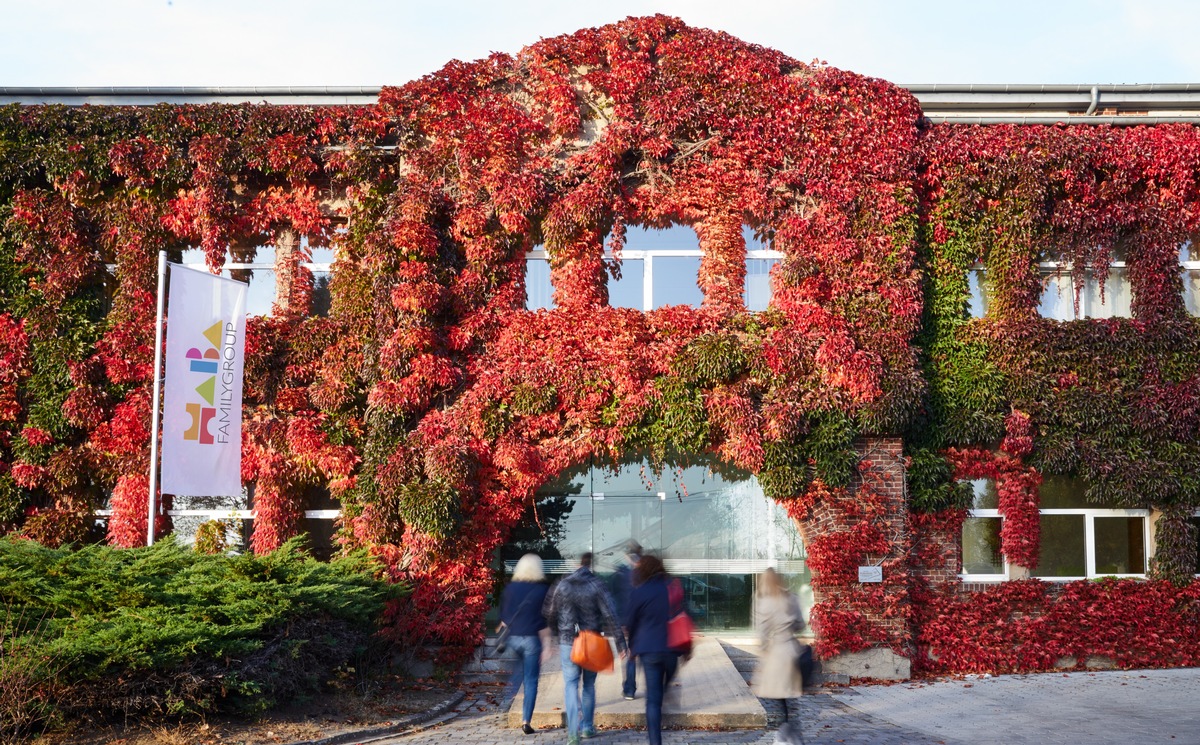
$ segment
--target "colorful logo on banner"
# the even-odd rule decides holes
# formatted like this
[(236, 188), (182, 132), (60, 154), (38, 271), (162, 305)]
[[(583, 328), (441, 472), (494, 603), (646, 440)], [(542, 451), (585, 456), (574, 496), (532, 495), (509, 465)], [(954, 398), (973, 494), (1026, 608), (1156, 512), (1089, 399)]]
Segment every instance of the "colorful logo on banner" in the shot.
[[(229, 419), (228, 410), (233, 390), (226, 389), (230, 396), (223, 396), (218, 400), (217, 384), (221, 369), (224, 321), (218, 321), (202, 333), (208, 343), (201, 348), (191, 347), (186, 352), (189, 374), (201, 376), (201, 381), (193, 390), (201, 400), (185, 402), (186, 413), (191, 417), (191, 425), (184, 433), (183, 438), (204, 445), (229, 442)], [(219, 407), (224, 413), (219, 421), (218, 432), (215, 438), (208, 426), (217, 415)]]

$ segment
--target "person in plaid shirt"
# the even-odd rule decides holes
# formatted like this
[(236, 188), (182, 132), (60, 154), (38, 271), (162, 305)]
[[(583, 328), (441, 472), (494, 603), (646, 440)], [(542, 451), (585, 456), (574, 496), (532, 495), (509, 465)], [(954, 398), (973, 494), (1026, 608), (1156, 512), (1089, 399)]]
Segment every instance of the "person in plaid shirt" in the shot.
[[(571, 649), (578, 630), (602, 631), (615, 640), (622, 659), (627, 656), (627, 648), (612, 598), (604, 582), (591, 571), (592, 555), (589, 551), (580, 557), (580, 568), (560, 581), (547, 597), (542, 611), (551, 629), (559, 638), (561, 661), (564, 684), (564, 703), (568, 724), (568, 745), (578, 745), (580, 738), (586, 739), (594, 736), (595, 682), (597, 673), (584, 670), (571, 661)], [(582, 698), (579, 684), (582, 679)]]

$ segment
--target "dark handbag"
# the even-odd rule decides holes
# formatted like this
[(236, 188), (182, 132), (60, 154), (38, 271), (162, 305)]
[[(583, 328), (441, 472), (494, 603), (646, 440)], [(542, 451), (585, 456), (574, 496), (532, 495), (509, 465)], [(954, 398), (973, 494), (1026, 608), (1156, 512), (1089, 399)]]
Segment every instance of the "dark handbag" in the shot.
[(511, 628), (506, 623), (500, 630), (496, 638), (495, 649), (496, 653), (503, 654), (506, 652), (508, 640), (511, 634)]
[[(511, 634), (511, 628), (507, 623), (503, 623), (498, 633), (496, 640), (495, 649), (498, 654), (503, 654), (506, 652), (508, 640)], [(531, 597), (527, 596), (518, 607), (516, 613), (519, 614), (528, 604)]]
[(810, 684), (813, 670), (813, 660), (812, 647), (807, 644), (800, 644), (800, 653), (797, 658), (797, 666), (801, 674), (803, 682), (806, 686)]

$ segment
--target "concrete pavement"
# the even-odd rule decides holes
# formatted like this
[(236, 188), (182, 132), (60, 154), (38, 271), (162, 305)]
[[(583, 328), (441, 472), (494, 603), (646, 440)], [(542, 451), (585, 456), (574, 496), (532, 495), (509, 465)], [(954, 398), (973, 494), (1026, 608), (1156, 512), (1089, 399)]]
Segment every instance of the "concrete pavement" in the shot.
[[(767, 723), (767, 715), (759, 700), (755, 697), (719, 642), (713, 637), (697, 637), (692, 657), (681, 666), (664, 699), (663, 724), (665, 728), (690, 729), (763, 729)], [(596, 710), (594, 720), (598, 728), (642, 728), (645, 724), (645, 702), (643, 696), (627, 702), (622, 695), (622, 662), (618, 657), (615, 672), (598, 674), (596, 682)], [(536, 728), (565, 727), (564, 696), (560, 658), (556, 655), (543, 666), (532, 724)], [(520, 692), (509, 711), (508, 726), (520, 727), (524, 692)], [(638, 692), (645, 692), (644, 678), (638, 665)]]
[(1141, 745), (1172, 745), (1200, 743), (1200, 668), (1183, 669), (1054, 673), (989, 677), (971, 676), (964, 679), (879, 686), (859, 686), (832, 691), (832, 698), (873, 719), (894, 723), (914, 731), (952, 743), (1015, 745), (1027, 743), (1137, 743)]
[[(822, 689), (793, 702), (793, 715), (798, 711), (807, 745), (1021, 745), (1027, 743), (1087, 743), (1091, 745), (1157, 745), (1200, 744), (1200, 668), (1165, 670), (1076, 672), (1000, 677), (973, 676), (962, 679)], [(566, 742), (563, 728), (543, 729), (529, 737), (508, 726), (508, 712), (499, 708), (499, 691), (494, 688), (490, 694), (476, 694), (460, 704), (454, 715), (417, 732), (377, 742), (401, 745), (532, 743), (537, 745)], [(663, 733), (665, 744), (695, 743), (706, 745), (769, 745), (782, 715), (777, 701), (760, 701), (768, 717), (767, 729), (679, 729)], [(643, 730), (606, 729), (591, 743), (629, 745), (647, 741)], [(682, 696), (687, 700), (687, 667), (681, 675)], [(645, 706), (639, 690), (638, 706)]]

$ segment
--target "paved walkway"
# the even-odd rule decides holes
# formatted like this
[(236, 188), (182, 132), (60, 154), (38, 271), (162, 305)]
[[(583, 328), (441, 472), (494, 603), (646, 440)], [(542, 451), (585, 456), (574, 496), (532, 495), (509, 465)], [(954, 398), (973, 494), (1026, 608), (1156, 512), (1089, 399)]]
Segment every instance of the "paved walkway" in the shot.
[[(710, 637), (698, 637), (692, 657), (683, 664), (664, 698), (663, 727), (679, 729), (761, 729), (767, 725), (766, 712), (717, 640)], [(599, 728), (643, 728), (645, 724), (645, 698), (626, 701), (622, 695), (622, 661), (617, 657), (615, 672), (597, 675), (595, 724)], [(560, 658), (556, 655), (543, 666), (532, 724), (534, 728), (565, 727), (564, 694)], [(509, 711), (508, 726), (520, 727), (524, 692), (520, 692)], [(644, 678), (638, 665), (638, 692), (645, 692)]]
[(1139, 745), (1200, 744), (1200, 668), (1162, 670), (1075, 672), (1018, 676), (970, 677), (962, 680), (880, 686), (861, 686), (834, 691), (835, 699), (874, 719), (895, 722), (915, 731), (953, 743), (1018, 745), (1026, 743), (1135, 743)]
[[(1026, 743), (1086, 743), (1100, 745), (1200, 743), (1200, 669), (1058, 673), (1022, 676), (972, 677), (960, 680), (827, 689), (805, 696), (791, 707), (803, 723), (803, 734), (807, 745), (1020, 745)], [(381, 745), (423, 745), (458, 743), (463, 745), (542, 744), (566, 742), (563, 728), (545, 729), (527, 737), (507, 726), (507, 712), (500, 709), (498, 687), (466, 698), (453, 715), (418, 732), (377, 741)], [(693, 729), (664, 732), (665, 744), (693, 743), (707, 745), (769, 745), (782, 715), (777, 702), (761, 701), (768, 715), (767, 729), (713, 731)], [(644, 730), (606, 729), (589, 743), (623, 745), (647, 742)]]

